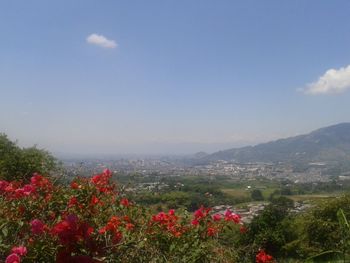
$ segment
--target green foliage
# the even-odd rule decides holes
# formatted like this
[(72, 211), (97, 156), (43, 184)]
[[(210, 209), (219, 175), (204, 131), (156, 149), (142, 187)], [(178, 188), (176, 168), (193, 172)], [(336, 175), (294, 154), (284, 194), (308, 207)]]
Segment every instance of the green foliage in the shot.
[(295, 238), (284, 246), (284, 248), (289, 254), (299, 258), (309, 258), (309, 262), (330, 262), (336, 262), (348, 254), (349, 233), (347, 231), (347, 223), (346, 219), (350, 214), (350, 196), (345, 195), (341, 197), (332, 199), (319, 204), (307, 213), (302, 214), (296, 217), (293, 223), (292, 228), (294, 231)]
[(28, 180), (33, 173), (36, 172), (43, 174), (47, 174), (54, 170), (54, 169), (58, 167), (58, 163), (56, 159), (48, 152), (44, 150), (39, 149), (34, 146), (29, 148), (20, 148), (16, 143), (9, 140), (5, 134), (0, 134), (0, 179), (11, 180)]
[(278, 257), (284, 257), (285, 255), (283, 247), (290, 239), (293, 235), (291, 233), (290, 221), (288, 215), (288, 209), (293, 206), (293, 201), (284, 197), (280, 197), (273, 200), (259, 215), (255, 217), (249, 225), (246, 235), (241, 236), (238, 241), (241, 253), (241, 257), (246, 259), (247, 262), (253, 260), (255, 254), (260, 248), (264, 248), (268, 253)]
[(281, 195), (292, 195), (292, 191), (291, 191), (290, 187), (283, 187), (281, 190)]
[(255, 189), (251, 192), (251, 196), (252, 200), (256, 201), (260, 201), (264, 200), (264, 198), (262, 194), (261, 190), (257, 189)]
[[(173, 178), (165, 178), (163, 177), (154, 181), (165, 183), (167, 187), (159, 189), (155, 189), (149, 190), (145, 189), (129, 193), (129, 196), (138, 203), (144, 205), (149, 205), (158, 207), (161, 206), (167, 209), (180, 208), (184, 208), (189, 211), (193, 211), (197, 209), (202, 205), (207, 206), (212, 206), (226, 204), (231, 205), (242, 201), (242, 198), (237, 198), (223, 192), (217, 184), (210, 184), (206, 181), (202, 181), (204, 178), (176, 178), (175, 182)], [(249, 201), (249, 197), (248, 199), (243, 199), (243, 201)]]
[(328, 250), (313, 256), (307, 259), (307, 262), (324, 262), (328, 261), (337, 262), (348, 262), (348, 251), (350, 247), (350, 227), (346, 217), (344, 213), (343, 209), (339, 209), (337, 213), (337, 217), (338, 219), (341, 232), (341, 240), (340, 245), (341, 251), (337, 250)]

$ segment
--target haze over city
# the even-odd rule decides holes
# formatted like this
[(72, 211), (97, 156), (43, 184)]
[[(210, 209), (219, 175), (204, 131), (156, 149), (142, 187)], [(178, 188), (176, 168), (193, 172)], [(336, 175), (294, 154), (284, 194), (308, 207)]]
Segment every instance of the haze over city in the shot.
[(217, 1), (152, 1), (152, 5), (147, 1), (65, 1), (1, 1), (0, 6), (0, 30), (2, 37), (0, 44), (0, 130), (24, 146), (37, 145), (55, 153), (114, 154), (180, 154), (201, 151), (212, 152), (221, 149), (258, 143), (309, 132), (320, 127), (350, 121), (350, 35), (348, 24), (350, 1)]

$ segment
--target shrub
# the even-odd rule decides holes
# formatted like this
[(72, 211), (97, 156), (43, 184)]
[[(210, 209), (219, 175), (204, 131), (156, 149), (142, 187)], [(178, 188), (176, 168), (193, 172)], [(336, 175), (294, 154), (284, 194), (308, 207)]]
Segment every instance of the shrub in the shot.
[[(201, 207), (192, 214), (185, 211), (176, 211), (172, 209), (166, 212), (155, 213), (144, 207), (137, 205), (120, 194), (116, 185), (110, 181), (112, 175), (108, 169), (103, 172), (90, 178), (76, 178), (68, 186), (52, 184), (51, 179), (35, 173), (27, 184), (17, 181), (0, 181), (0, 261), (13, 262), (20, 260), (24, 262), (233, 262), (237, 259), (235, 248), (221, 240), (222, 236), (232, 233), (238, 233), (241, 226), (240, 217), (228, 210), (224, 215), (212, 214), (210, 208)], [(258, 260), (266, 259), (271, 260), (259, 252)]]

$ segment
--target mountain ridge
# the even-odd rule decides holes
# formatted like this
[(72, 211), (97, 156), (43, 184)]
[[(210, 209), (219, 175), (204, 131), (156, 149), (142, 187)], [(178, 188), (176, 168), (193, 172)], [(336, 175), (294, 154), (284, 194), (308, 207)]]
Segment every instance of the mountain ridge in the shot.
[(206, 162), (222, 160), (230, 161), (243, 162), (312, 162), (350, 162), (350, 122), (345, 122), (318, 129), (306, 134), (280, 139), (264, 143), (258, 144), (254, 146), (248, 146), (240, 148), (233, 148), (212, 153), (200, 159), (202, 162)]

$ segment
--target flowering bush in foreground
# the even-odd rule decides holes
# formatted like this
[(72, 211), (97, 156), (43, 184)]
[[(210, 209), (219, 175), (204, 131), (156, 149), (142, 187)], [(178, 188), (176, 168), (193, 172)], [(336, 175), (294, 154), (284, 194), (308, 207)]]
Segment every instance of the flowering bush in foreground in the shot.
[[(153, 214), (151, 210), (137, 205), (118, 194), (116, 185), (110, 182), (112, 174), (108, 169), (103, 172), (90, 178), (77, 178), (68, 186), (53, 184), (50, 179), (38, 174), (34, 174), (29, 183), (0, 181), (0, 262), (12, 263), (17, 262), (146, 262), (239, 262), (236, 256), (234, 247), (224, 244), (220, 238), (222, 233), (239, 232), (245, 229), (240, 222), (240, 217), (228, 210), (224, 215), (218, 214), (212, 214), (210, 208), (201, 207), (192, 215), (185, 211), (180, 212), (173, 210)], [(256, 258), (256, 262), (272, 262), (272, 257), (267, 255), (260, 251)]]

